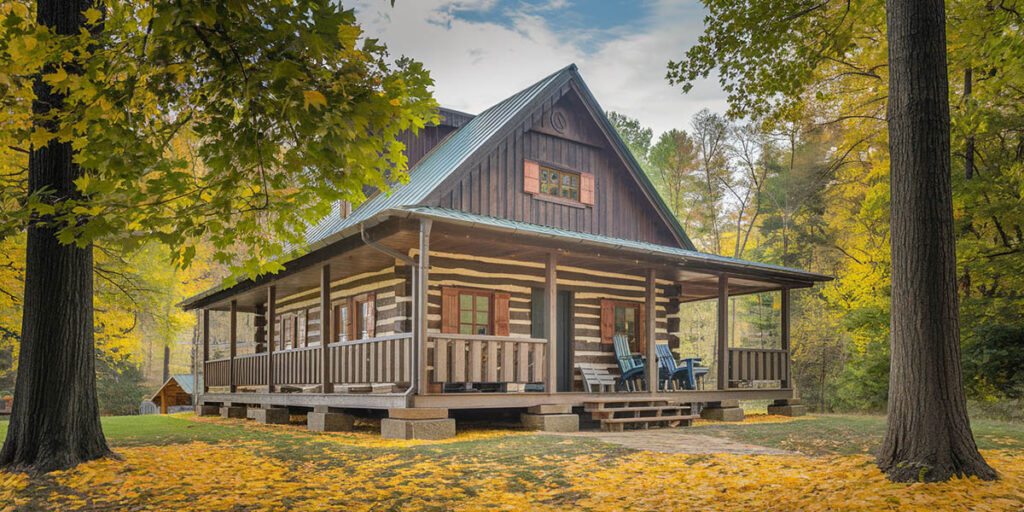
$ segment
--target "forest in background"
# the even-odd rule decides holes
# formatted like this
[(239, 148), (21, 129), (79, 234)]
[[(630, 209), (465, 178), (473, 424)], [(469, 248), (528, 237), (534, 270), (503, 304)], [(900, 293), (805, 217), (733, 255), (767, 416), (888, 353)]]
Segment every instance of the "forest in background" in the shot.
[[(705, 35), (681, 62), (669, 64), (669, 79), (683, 85), (716, 69), (730, 98), (730, 110), (722, 115), (704, 110), (674, 130), (656, 136), (639, 120), (611, 112), (609, 116), (700, 251), (811, 270), (834, 276), (836, 280), (794, 294), (792, 337), (794, 375), (801, 398), (820, 411), (884, 411), (888, 393), (890, 308), (889, 167), (886, 110), (888, 83), (884, 4), (875, 0), (816, 4), (797, 18), (778, 19), (757, 10), (773, 2), (752, 2), (747, 10), (731, 9), (728, 1), (709, 0)], [(1018, 1), (954, 2), (948, 3), (948, 49), (954, 205), (960, 321), (965, 385), (976, 412), (1021, 418), (1019, 402), (1024, 396), (1024, 129), (1024, 37)], [(761, 319), (760, 302), (747, 300), (738, 307), (748, 318)], [(696, 331), (682, 336), (708, 336), (696, 308)], [(768, 54), (776, 48), (796, 49), (791, 55)]]
[[(888, 150), (885, 122), (887, 84), (884, 10), (877, 0), (824, 4), (805, 23), (830, 31), (831, 44), (843, 45), (842, 58), (820, 59), (810, 70), (781, 69), (765, 81), (788, 81), (795, 94), (770, 110), (751, 103), (740, 113), (735, 106), (754, 101), (756, 91), (728, 90), (734, 109), (721, 114), (704, 111), (657, 138), (640, 121), (610, 112), (610, 116), (700, 251), (807, 269), (837, 276), (834, 282), (794, 294), (793, 353), (796, 384), (803, 399), (821, 411), (883, 410), (888, 378), (889, 277)], [(949, 56), (958, 269), (965, 384), (976, 404), (1011, 404), (1024, 397), (1024, 140), (1024, 88), (1024, 36), (1020, 32), (1023, 19), (1014, 2), (953, 2), (949, 4)], [(98, 244), (95, 275), (98, 386), (103, 413), (130, 413), (162, 377), (163, 346), (172, 346), (171, 373), (189, 373), (194, 317), (173, 307), (179, 300), (217, 283), (226, 273), (209, 254), (198, 253), (187, 271), (174, 268), (170, 250), (156, 243), (130, 250)], [(25, 235), (3, 233), (0, 249), (0, 395), (12, 394), (20, 329)], [(737, 309), (756, 319), (752, 332), (770, 324), (775, 305), (769, 295), (745, 298)], [(684, 324), (683, 342), (696, 343), (714, 323), (702, 320), (702, 306), (692, 307), (692, 321)], [(28, 155), (0, 146), (0, 171), (7, 176), (24, 167)], [(798, 27), (770, 32), (781, 37), (807, 37)], [(731, 22), (757, 24), (757, 11)], [(755, 70), (757, 66), (737, 65), (733, 69)]]

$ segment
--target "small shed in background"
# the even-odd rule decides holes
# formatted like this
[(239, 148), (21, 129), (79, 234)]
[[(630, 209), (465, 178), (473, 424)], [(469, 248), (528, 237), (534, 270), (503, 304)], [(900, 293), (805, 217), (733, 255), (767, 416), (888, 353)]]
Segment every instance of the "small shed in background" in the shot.
[[(160, 414), (167, 414), (168, 408), (176, 406), (191, 406), (194, 388), (193, 374), (178, 374), (171, 376), (151, 398), (152, 402), (160, 408)], [(202, 375), (199, 378), (199, 386), (202, 387)]]

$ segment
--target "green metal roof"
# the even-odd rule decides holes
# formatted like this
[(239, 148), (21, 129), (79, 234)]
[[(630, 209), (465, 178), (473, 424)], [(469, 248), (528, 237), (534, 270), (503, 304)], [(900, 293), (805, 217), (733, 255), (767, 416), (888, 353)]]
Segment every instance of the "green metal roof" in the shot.
[(370, 198), (344, 219), (336, 209), (305, 233), (309, 250), (314, 250), (338, 239), (344, 230), (371, 219), (387, 209), (420, 204), (465, 162), (503, 129), (530, 112), (535, 104), (560, 88), (571, 80), (575, 79), (586, 103), (596, 111), (596, 117), (617, 150), (622, 154), (626, 164), (672, 231), (686, 249), (695, 248), (688, 236), (617, 132), (580, 76), (575, 64), (570, 64), (474, 117), (435, 148), (410, 170), (408, 183), (397, 186), (388, 194), (380, 193)]
[(507, 219), (476, 214), (441, 207), (421, 206), (404, 206), (384, 213), (398, 215), (404, 212), (419, 217), (465, 224), (473, 226), (555, 238), (562, 240), (606, 246), (610, 249), (622, 249), (635, 251), (641, 253), (677, 258), (687, 261), (721, 264), (726, 267), (742, 267), (786, 275), (797, 279), (809, 281), (821, 281), (832, 280), (831, 276), (791, 268), (705, 253), (699, 251), (582, 232), (568, 230)]
[(370, 198), (356, 209), (346, 218), (342, 218), (336, 210), (307, 231), (306, 238), (312, 250), (329, 242), (328, 238), (360, 223), (368, 220), (386, 209), (419, 204), (438, 186), (498, 132), (525, 111), (534, 100), (562, 85), (573, 76), (568, 72), (575, 70), (575, 65), (571, 65), (554, 73), (481, 113), (473, 118), (422, 159), (409, 173), (409, 183), (395, 187), (390, 194), (378, 194)]

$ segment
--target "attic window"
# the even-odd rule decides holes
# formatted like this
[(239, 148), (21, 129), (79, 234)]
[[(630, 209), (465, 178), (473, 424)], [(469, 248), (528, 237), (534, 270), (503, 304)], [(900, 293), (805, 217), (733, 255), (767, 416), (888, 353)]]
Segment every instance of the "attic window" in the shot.
[(561, 201), (586, 205), (594, 205), (594, 174), (558, 169), (547, 166), (542, 166), (537, 162), (529, 160), (524, 160), (524, 191), (540, 198), (556, 198)]
[(540, 193), (546, 195), (574, 201), (578, 201), (580, 196), (580, 175), (576, 173), (541, 167), (540, 172)]

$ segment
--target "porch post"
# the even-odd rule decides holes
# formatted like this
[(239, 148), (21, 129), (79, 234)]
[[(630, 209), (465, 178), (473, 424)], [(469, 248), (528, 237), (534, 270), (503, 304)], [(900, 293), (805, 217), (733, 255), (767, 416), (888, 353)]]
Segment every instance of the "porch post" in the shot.
[(790, 290), (784, 287), (781, 291), (781, 302), (780, 343), (781, 347), (785, 352), (785, 364), (782, 378), (781, 387), (787, 389), (790, 385), (790, 368), (791, 364), (790, 345)]
[(207, 309), (202, 309), (202, 361), (201, 365), (203, 373), (203, 380), (202, 393), (204, 394), (208, 392), (208, 381), (205, 374), (205, 364), (209, 358), (209, 346), (210, 330), (209, 326), (210, 318), (210, 311)]
[(728, 388), (728, 294), (728, 276), (724, 274), (719, 275), (718, 292), (717, 327), (717, 343), (718, 347), (717, 370), (717, 386), (719, 390), (724, 390)]
[(322, 393), (329, 393), (333, 392), (332, 376), (330, 371), (331, 367), (329, 355), (329, 344), (334, 339), (333, 324), (331, 317), (331, 305), (330, 296), (331, 276), (329, 263), (322, 266), (320, 289), (321, 341), (321, 387)]
[(647, 270), (646, 285), (645, 317), (644, 321), (646, 346), (646, 372), (648, 390), (651, 394), (658, 392), (658, 378), (659, 368), (656, 357), (656, 290), (656, 277), (655, 270), (652, 268)]
[(229, 345), (229, 392), (234, 393), (236, 389), (234, 378), (234, 362), (237, 350), (237, 301), (233, 299), (230, 303)]
[(547, 351), (548, 362), (546, 371), (545, 388), (547, 393), (552, 394), (557, 392), (557, 331), (557, 254), (553, 252), (548, 252), (546, 258), (545, 272), (544, 307), (544, 325), (546, 329), (546, 336), (548, 344)]
[(430, 244), (430, 233), (432, 226), (432, 220), (423, 218), (420, 222), (418, 265), (414, 272), (416, 281), (413, 290), (414, 294), (413, 305), (413, 329), (415, 348), (417, 354), (415, 363), (418, 373), (417, 378), (419, 382), (417, 389), (418, 394), (425, 394), (429, 392), (429, 380), (427, 372), (427, 358), (428, 348), (427, 344), (428, 330), (427, 316), (430, 260), (429, 256)]
[(274, 340), (276, 325), (275, 317), (276, 315), (276, 287), (272, 285), (267, 288), (267, 301), (265, 317), (266, 321), (267, 351), (266, 349), (267, 359), (266, 372), (268, 393), (274, 392), (275, 379), (274, 378)]

